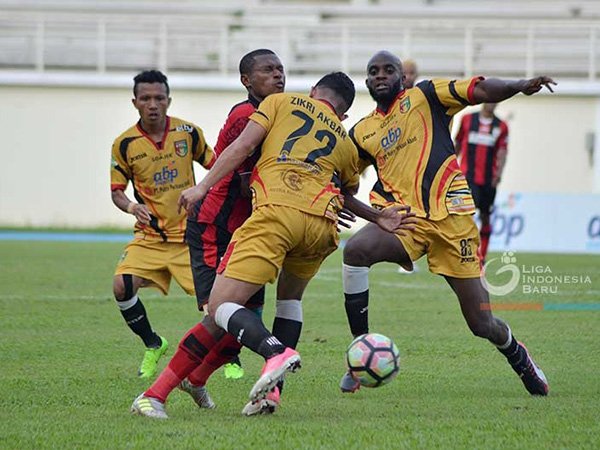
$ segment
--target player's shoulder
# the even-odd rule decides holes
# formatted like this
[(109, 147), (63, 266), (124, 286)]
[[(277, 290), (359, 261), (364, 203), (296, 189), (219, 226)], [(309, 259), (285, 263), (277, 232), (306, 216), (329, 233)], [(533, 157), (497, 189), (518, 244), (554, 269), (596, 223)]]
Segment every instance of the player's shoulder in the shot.
[(118, 145), (118, 146), (122, 145), (122, 144), (143, 136), (143, 135), (139, 128), (137, 124), (135, 124), (124, 131), (118, 136), (114, 139), (114, 145)]
[(268, 97), (263, 100), (263, 103), (270, 103), (275, 105), (288, 102), (292, 103), (294, 98), (303, 97), (309, 97), (302, 94), (292, 93), (280, 92), (282, 93), (277, 93), (269, 95)]
[(247, 117), (251, 115), (257, 108), (260, 102), (252, 102), (248, 99), (245, 100), (240, 102), (232, 106), (229, 112), (228, 117), (229, 120), (235, 120), (241, 117)]
[(359, 136), (364, 134), (368, 130), (372, 128), (374, 123), (379, 121), (378, 112), (374, 110), (362, 118), (351, 127), (350, 132), (351, 137)]
[(170, 131), (192, 133), (197, 132), (202, 130), (199, 126), (190, 121), (185, 120), (177, 117), (170, 117), (170, 123), (169, 127)]
[(506, 130), (508, 130), (508, 122), (499, 118), (498, 117), (499, 124), (501, 129)]

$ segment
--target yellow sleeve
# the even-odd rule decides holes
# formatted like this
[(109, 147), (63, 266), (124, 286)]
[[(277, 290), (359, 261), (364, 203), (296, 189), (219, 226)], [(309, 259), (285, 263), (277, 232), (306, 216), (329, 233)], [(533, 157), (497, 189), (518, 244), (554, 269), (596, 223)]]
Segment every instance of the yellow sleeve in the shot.
[(478, 82), (484, 79), (481, 77), (474, 77), (469, 79), (459, 80), (434, 79), (424, 86), (425, 95), (429, 97), (434, 90), (435, 96), (444, 107), (448, 108), (447, 115), (454, 115), (463, 109), (467, 106), (475, 104), (473, 97), (473, 91)]
[(344, 154), (344, 158), (340, 173), (340, 179), (343, 188), (351, 188), (358, 187), (360, 179), (359, 170), (359, 162), (358, 151), (354, 144), (351, 140), (347, 140), (346, 148)]
[(266, 98), (260, 103), (259, 108), (248, 118), (263, 127), (268, 133), (272, 127), (274, 123), (279, 103), (283, 97), (283, 94), (272, 94)]
[(111, 157), (111, 167), (110, 172), (111, 186), (111, 190), (125, 190), (131, 177), (131, 173), (130, 168), (126, 160), (126, 154), (122, 154), (121, 150), (122, 140), (118, 139), (113, 142)]
[(373, 158), (358, 144), (356, 135), (358, 123), (351, 128), (349, 135), (351, 139), (355, 150), (358, 156), (357, 160), (358, 160), (357, 166), (359, 174), (362, 174), (366, 169), (368, 167), (373, 164)]
[(198, 162), (206, 169), (210, 169), (214, 163), (216, 159), (216, 155), (214, 151), (211, 146), (207, 144), (202, 130), (198, 127), (194, 126), (192, 133), (192, 140), (195, 144), (193, 150), (193, 159)]

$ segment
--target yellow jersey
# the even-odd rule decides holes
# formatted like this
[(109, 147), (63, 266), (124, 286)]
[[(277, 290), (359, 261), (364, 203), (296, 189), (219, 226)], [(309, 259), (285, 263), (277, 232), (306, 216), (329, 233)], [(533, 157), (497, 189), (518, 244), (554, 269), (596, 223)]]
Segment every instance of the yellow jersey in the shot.
[(185, 189), (195, 185), (195, 180), (192, 161), (196, 161), (208, 170), (213, 165), (215, 158), (214, 150), (206, 143), (202, 130), (194, 124), (172, 117), (168, 117), (162, 142), (156, 144), (141, 127), (139, 122), (120, 135), (114, 142), (112, 148), (111, 175), (111, 190), (125, 190), (130, 181), (133, 186), (135, 199), (148, 207), (151, 215), (150, 226), (135, 222), (135, 235), (146, 240), (172, 242), (183, 242), (186, 220), (186, 214), (184, 210), (179, 214), (177, 204), (180, 193)]
[(324, 101), (311, 98), (308, 95), (281, 93), (268, 96), (249, 118), (267, 130), (267, 134), (262, 144), (260, 157), (257, 162), (252, 177), (252, 185), (255, 207), (268, 204), (289, 206), (313, 215), (324, 216), (337, 221), (337, 213), (342, 205), (340, 189), (357, 187), (359, 182), (358, 166), (358, 153), (348, 134), (330, 105)]
[(467, 106), (473, 104), (472, 92), (480, 77), (460, 81), (439, 79), (423, 81), (413, 88), (401, 91), (387, 112), (377, 109), (361, 120), (350, 130), (350, 134), (359, 151), (361, 170), (370, 164), (376, 168), (378, 179), (371, 192), (370, 199), (373, 206), (385, 207), (395, 203), (410, 205), (416, 216), (440, 221), (449, 214), (473, 214), (475, 210), (472, 196), (466, 180), (459, 167), (450, 133), (450, 124), (455, 114)]

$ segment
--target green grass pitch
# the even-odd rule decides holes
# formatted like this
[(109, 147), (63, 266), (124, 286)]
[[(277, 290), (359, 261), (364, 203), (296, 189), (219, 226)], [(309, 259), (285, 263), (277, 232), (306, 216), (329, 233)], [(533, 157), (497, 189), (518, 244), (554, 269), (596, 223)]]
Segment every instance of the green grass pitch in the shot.
[[(525, 343), (550, 380), (551, 392), (547, 398), (531, 398), (503, 358), (489, 343), (472, 336), (464, 323), (456, 299), (443, 279), (422, 271), (414, 275), (399, 275), (394, 265), (380, 264), (371, 271), (370, 330), (393, 337), (402, 354), (400, 375), (390, 384), (377, 389), (363, 389), (354, 395), (341, 395), (337, 383), (344, 369), (344, 350), (351, 340), (344, 314), (339, 250), (326, 261), (304, 298), (305, 322), (299, 350), (303, 358), (303, 369), (289, 376), (280, 410), (272, 416), (246, 418), (239, 415), (262, 364), (259, 358), (246, 349), (241, 355), (247, 375), (238, 381), (226, 380), (219, 370), (207, 385), (218, 408), (211, 411), (199, 410), (185, 393), (174, 391), (167, 405), (171, 420), (159, 422), (129, 415), (130, 404), (149, 384), (135, 377), (144, 348), (125, 326), (111, 296), (112, 273), (123, 244), (79, 243), (0, 242), (0, 449), (78, 448), (215, 449), (286, 448), (394, 449), (399, 448), (600, 448), (600, 311), (536, 310), (496, 311), (511, 324), (514, 334)], [(523, 294), (518, 291), (496, 302), (597, 305), (600, 300), (600, 272), (597, 256), (528, 255), (519, 255), (520, 264), (550, 266), (553, 274), (588, 276), (591, 282), (562, 284), (555, 294)], [(154, 328), (171, 342), (170, 350), (160, 365), (164, 367), (184, 332), (198, 320), (194, 299), (186, 296), (176, 285), (166, 299), (153, 290), (140, 291)], [(270, 287), (264, 318), (269, 327), (273, 316), (274, 290)]]

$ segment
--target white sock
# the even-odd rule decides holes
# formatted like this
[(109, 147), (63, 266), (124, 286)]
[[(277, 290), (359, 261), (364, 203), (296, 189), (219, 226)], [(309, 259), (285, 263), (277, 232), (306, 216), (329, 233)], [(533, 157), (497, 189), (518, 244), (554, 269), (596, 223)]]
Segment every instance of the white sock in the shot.
[(298, 322), (303, 322), (303, 315), (302, 302), (299, 300), (276, 300), (276, 307), (275, 318), (281, 318), (291, 320)]
[(239, 310), (244, 308), (244, 306), (231, 302), (225, 302), (220, 305), (215, 312), (214, 318), (217, 325), (227, 331), (228, 329), (228, 323), (232, 315)]
[(367, 291), (369, 288), (369, 283), (368, 279), (369, 267), (360, 267), (343, 264), (343, 288), (345, 294), (355, 294)]
[(117, 305), (120, 310), (123, 311), (127, 310), (134, 306), (138, 301), (138, 296), (136, 293), (131, 299), (123, 301), (117, 301)]

